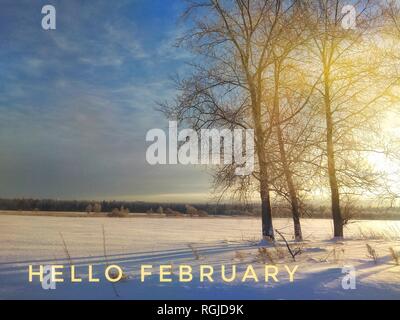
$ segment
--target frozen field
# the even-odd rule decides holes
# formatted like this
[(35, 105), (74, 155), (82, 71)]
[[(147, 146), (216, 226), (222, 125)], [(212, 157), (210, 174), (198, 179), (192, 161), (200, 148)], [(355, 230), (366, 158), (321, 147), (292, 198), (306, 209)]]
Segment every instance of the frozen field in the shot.
[[(0, 215), (0, 299), (26, 298), (43, 299), (246, 299), (400, 299), (400, 267), (395, 264), (389, 250), (400, 251), (400, 222), (386, 221), (353, 223), (346, 230), (346, 240), (338, 242), (331, 240), (332, 230), (331, 220), (302, 220), (305, 241), (302, 245), (302, 252), (294, 262), (282, 241), (277, 249), (269, 245), (268, 251), (273, 261), (266, 257), (265, 264), (274, 265), (279, 269), (279, 283), (270, 278), (268, 282), (264, 282), (264, 263), (258, 254), (260, 235), (260, 220), (253, 218), (152, 218), (143, 217), (127, 219), (18, 216)], [(77, 265), (78, 275), (83, 278), (83, 283), (70, 283), (65, 275), (66, 283), (57, 283), (56, 290), (44, 290), (38, 280), (28, 283), (28, 265), (70, 264)], [(104, 267), (107, 259), (108, 264), (116, 264), (122, 267), (128, 278), (113, 285), (104, 280)], [(356, 270), (356, 290), (346, 290), (342, 289), (342, 266), (353, 266)], [(193, 281), (179, 284), (177, 270), (178, 265), (189, 265), (193, 267)], [(199, 282), (199, 265), (212, 265), (216, 271), (214, 281)], [(172, 265), (173, 274), (171, 283), (159, 283), (158, 265)], [(237, 266), (237, 279), (229, 283), (221, 281), (221, 264), (229, 270), (233, 264)], [(290, 239), (292, 227), (290, 219), (275, 219), (275, 227)], [(241, 281), (244, 271), (248, 265), (252, 265), (259, 276), (259, 281)], [(140, 282), (140, 265), (153, 265), (153, 275)], [(88, 264), (94, 266), (95, 273), (100, 279), (99, 283), (86, 282)], [(290, 268), (299, 265), (292, 284), (284, 268), (285, 264)], [(367, 243), (376, 251), (378, 258), (376, 262), (368, 256)], [(106, 258), (104, 254), (103, 225), (105, 230)]]

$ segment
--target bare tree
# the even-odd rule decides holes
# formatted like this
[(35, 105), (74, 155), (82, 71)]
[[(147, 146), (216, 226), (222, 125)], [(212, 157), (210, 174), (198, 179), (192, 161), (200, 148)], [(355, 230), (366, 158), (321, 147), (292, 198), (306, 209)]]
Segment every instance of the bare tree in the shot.
[(93, 212), (98, 213), (100, 213), (102, 211), (102, 207), (100, 203), (95, 203), (93, 206)]
[[(388, 67), (386, 70), (386, 76), (394, 78), (400, 80), (400, 64), (399, 66), (400, 57), (400, 5), (399, 1), (393, 0), (385, 0), (381, 5), (382, 10), (384, 15), (384, 23), (382, 27), (383, 31), (384, 39), (386, 45), (385, 50), (388, 62)], [(396, 104), (399, 102), (400, 98), (398, 87), (399, 83), (397, 83), (397, 90), (392, 90), (391, 93), (392, 102)], [(397, 107), (395, 111), (399, 111)]]
[(376, 23), (381, 14), (377, 3), (359, 0), (354, 3), (356, 18), (354, 28), (343, 28), (342, 21), (343, 17), (342, 8), (348, 3), (338, 0), (306, 1), (308, 12), (307, 16), (312, 36), (308, 53), (314, 57), (313, 65), (309, 69), (317, 74), (322, 73), (321, 85), (317, 88), (320, 96), (325, 123), (324, 131), (326, 140), (322, 155), (326, 160), (327, 173), (329, 182), (335, 237), (343, 237), (343, 220), (340, 202), (340, 192), (347, 188), (351, 192), (357, 188), (367, 188), (375, 183), (377, 177), (372, 174), (366, 174), (367, 164), (361, 153), (377, 151), (368, 143), (365, 135), (371, 135), (382, 111), (378, 103), (384, 99), (394, 81), (381, 78), (383, 56), (374, 42), (378, 29)]
[[(277, 146), (278, 159), (272, 161), (271, 165), (276, 176), (273, 180), (274, 189), (277, 194), (281, 195), (290, 203), (293, 219), (295, 240), (302, 241), (302, 234), (300, 221), (301, 209), (299, 195), (299, 189), (296, 184), (294, 176), (294, 170), (299, 169), (299, 160), (309, 148), (309, 144), (304, 138), (309, 138), (312, 131), (311, 120), (314, 116), (309, 113), (310, 108), (306, 108), (310, 103), (310, 99), (320, 78), (315, 79), (314, 84), (308, 85), (306, 80), (307, 72), (298, 61), (298, 56), (304, 51), (309, 35), (305, 32), (307, 27), (303, 20), (303, 8), (301, 2), (294, 2), (294, 7), (290, 14), (286, 13), (280, 22), (286, 31), (277, 40), (273, 42), (270, 49), (273, 60), (271, 71), (270, 87), (266, 85), (264, 96), (266, 103), (265, 109), (272, 108), (270, 126), (275, 130), (268, 148), (272, 150)], [(305, 175), (305, 168), (303, 164), (302, 169)], [(310, 177), (310, 170), (306, 175)], [(276, 164), (281, 164), (277, 168)], [(278, 178), (283, 175), (283, 179)]]
[(270, 47), (284, 31), (284, 26), (278, 22), (292, 6), (285, 5), (280, 1), (246, 1), (242, 0), (230, 1), (206, 0), (191, 2), (186, 12), (194, 21), (194, 27), (183, 39), (201, 59), (201, 64), (195, 65), (196, 72), (192, 77), (181, 82), (179, 86), (183, 93), (178, 99), (174, 108), (164, 108), (180, 120), (191, 120), (192, 126), (196, 129), (213, 126), (222, 126), (248, 128), (255, 128), (255, 144), (258, 168), (252, 177), (234, 177), (232, 166), (225, 166), (216, 174), (216, 182), (227, 189), (237, 184), (242, 191), (251, 185), (250, 178), (257, 179), (262, 209), (262, 233), (264, 238), (274, 239), (274, 231), (272, 222), (270, 173), (268, 167), (267, 142), (272, 132), (270, 124), (272, 120), (263, 108), (263, 90), (265, 83), (266, 70), (273, 62)]
[(92, 212), (93, 210), (93, 206), (90, 204), (88, 204), (85, 210), (88, 214)]

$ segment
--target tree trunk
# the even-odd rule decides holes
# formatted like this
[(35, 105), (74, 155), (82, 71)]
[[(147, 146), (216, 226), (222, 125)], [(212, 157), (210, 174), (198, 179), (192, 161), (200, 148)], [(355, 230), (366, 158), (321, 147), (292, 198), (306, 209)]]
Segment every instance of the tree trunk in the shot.
[(270, 189), (269, 185), (267, 165), (264, 144), (264, 137), (261, 130), (261, 126), (256, 126), (256, 135), (260, 138), (257, 141), (257, 151), (260, 167), (260, 193), (262, 208), (262, 233), (263, 239), (268, 240), (275, 240), (274, 236), (274, 232), (272, 220), (272, 211), (270, 197)]
[(327, 156), (328, 168), (329, 180), (331, 192), (331, 197), (332, 215), (334, 226), (334, 237), (343, 237), (343, 221), (341, 213), (340, 204), (340, 198), (336, 173), (335, 159), (333, 137), (333, 123), (331, 106), (330, 97), (329, 76), (329, 72), (325, 72), (325, 94), (324, 98), (325, 102), (325, 110), (327, 130)]
[(284, 144), (284, 140), (281, 126), (280, 125), (280, 110), (279, 93), (280, 71), (280, 65), (277, 60), (275, 63), (275, 71), (274, 78), (275, 82), (274, 97), (274, 104), (273, 108), (274, 112), (274, 117), (277, 134), (280, 156), (285, 177), (289, 193), (290, 201), (292, 209), (292, 215), (294, 226), (294, 232), (296, 241), (302, 241), (302, 233), (300, 221), (299, 202), (298, 203), (297, 193), (294, 185), (292, 173), (290, 169), (288, 161)]
[[(262, 237), (266, 240), (275, 240), (272, 219), (272, 213), (270, 197), (270, 191), (266, 158), (265, 141), (265, 133), (262, 128), (261, 113), (261, 105), (260, 101), (257, 97), (261, 96), (259, 89), (259, 94), (257, 95), (253, 85), (251, 90), (252, 108), (252, 114), (254, 123), (256, 152), (257, 154), (260, 170), (260, 189), (262, 221)], [(261, 88), (260, 82), (258, 88)]]
[(286, 154), (282, 132), (280, 125), (278, 123), (277, 127), (277, 131), (278, 141), (281, 159), (283, 169), (288, 188), (289, 194), (292, 210), (292, 215), (294, 226), (294, 232), (296, 241), (303, 241), (300, 220), (299, 204), (296, 190), (294, 185), (292, 173), (289, 167)]
[(266, 179), (261, 178), (260, 187), (260, 193), (262, 205), (262, 231), (263, 239), (268, 240), (275, 240), (272, 219), (272, 211), (271, 207), (270, 198), (269, 186), (266, 180)]

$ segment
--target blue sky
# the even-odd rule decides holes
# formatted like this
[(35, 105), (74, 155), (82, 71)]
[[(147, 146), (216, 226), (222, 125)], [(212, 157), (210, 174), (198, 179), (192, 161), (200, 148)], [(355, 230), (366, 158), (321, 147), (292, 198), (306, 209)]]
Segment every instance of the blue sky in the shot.
[[(0, 5), (0, 197), (12, 197), (148, 200), (173, 201), (206, 201), (210, 177), (198, 168), (179, 166), (152, 167), (145, 162), (146, 141), (145, 136), (148, 129), (167, 126), (167, 120), (155, 111), (156, 101), (172, 99), (175, 94), (170, 78), (175, 74), (185, 74), (190, 56), (184, 49), (176, 48), (172, 45), (185, 27), (177, 21), (184, 5), (182, 1), (141, 0), (121, 1), (25, 1), (5, 0)], [(41, 27), (41, 7), (46, 4), (53, 4), (57, 11), (57, 29), (45, 31)]]

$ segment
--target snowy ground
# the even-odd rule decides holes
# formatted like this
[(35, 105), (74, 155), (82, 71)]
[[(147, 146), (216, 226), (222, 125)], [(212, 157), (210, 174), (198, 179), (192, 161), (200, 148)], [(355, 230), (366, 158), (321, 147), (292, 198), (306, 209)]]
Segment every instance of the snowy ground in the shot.
[[(151, 218), (143, 217), (128, 219), (105, 218), (0, 216), (0, 299), (227, 299), (400, 299), (400, 269), (391, 257), (389, 247), (400, 252), (400, 222), (389, 221), (352, 223), (346, 230), (346, 240), (338, 242), (332, 240), (332, 226), (329, 220), (303, 220), (304, 241), (301, 254), (293, 261), (282, 241), (277, 249), (269, 244), (268, 251), (273, 261), (266, 257), (265, 263), (258, 255), (259, 246), (260, 220), (253, 218)], [(28, 265), (38, 265), (71, 264), (77, 265), (77, 276), (83, 278), (83, 283), (70, 283), (68, 267), (65, 272), (65, 283), (57, 283), (55, 290), (44, 290), (37, 279), (32, 283), (28, 283)], [(113, 285), (104, 279), (105, 260), (110, 264), (120, 265), (128, 278)], [(342, 266), (353, 266), (356, 270), (356, 290), (346, 290), (342, 289)], [(193, 281), (189, 283), (177, 282), (179, 264), (193, 266)], [(210, 265), (214, 267), (214, 282), (199, 282), (199, 265)], [(172, 265), (172, 283), (160, 283), (158, 275), (158, 265)], [(225, 265), (230, 276), (231, 265), (236, 265), (238, 273), (236, 280), (230, 283), (223, 282), (221, 278), (221, 265)], [(287, 219), (275, 219), (275, 227), (289, 238), (292, 231), (291, 221)], [(264, 277), (265, 264), (276, 265), (279, 271), (277, 284), (271, 277), (266, 283)], [(260, 282), (251, 280), (240, 282), (248, 265), (253, 265)], [(140, 282), (140, 265), (152, 265), (154, 274)], [(89, 264), (94, 266), (95, 276), (101, 278), (99, 283), (86, 282)], [(295, 280), (291, 284), (284, 265), (292, 269), (298, 264)], [(376, 263), (367, 254), (367, 243), (374, 249), (379, 257)], [(103, 240), (103, 225), (105, 230), (107, 260), (104, 255)], [(63, 247), (63, 237), (68, 250)], [(298, 245), (292, 244), (293, 250)]]

